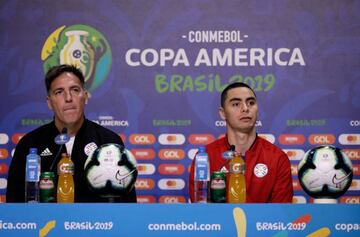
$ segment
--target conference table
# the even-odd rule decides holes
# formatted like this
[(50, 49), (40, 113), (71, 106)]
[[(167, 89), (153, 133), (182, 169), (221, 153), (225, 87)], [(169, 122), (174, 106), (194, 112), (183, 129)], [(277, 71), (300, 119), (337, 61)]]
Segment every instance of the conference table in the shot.
[(168, 236), (172, 237), (181, 236), (191, 237), (196, 236), (232, 236), (236, 237), (249, 236), (272, 236), (276, 237), (295, 236), (308, 236), (312, 237), (333, 236), (360, 236), (360, 205), (356, 204), (211, 204), (105, 204), (50, 204), (41, 203), (37, 204), (0, 204), (0, 236), (37, 236), (42, 237), (49, 236), (74, 236), (78, 237), (105, 236)]

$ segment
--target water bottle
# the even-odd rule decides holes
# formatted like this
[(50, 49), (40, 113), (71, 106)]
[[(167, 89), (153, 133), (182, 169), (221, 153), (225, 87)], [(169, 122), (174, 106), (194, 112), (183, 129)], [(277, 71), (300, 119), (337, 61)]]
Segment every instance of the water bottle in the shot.
[(74, 164), (67, 153), (62, 153), (62, 157), (58, 164), (58, 168), (57, 171), (58, 175), (57, 194), (57, 202), (60, 203), (73, 203), (74, 201), (74, 193), (75, 189), (73, 176), (74, 174)]
[(37, 153), (37, 148), (30, 148), (29, 154), (27, 155), (26, 159), (25, 180), (25, 202), (31, 203), (35, 203), (39, 202), (39, 183), (40, 179), (41, 163), (40, 157)]
[(209, 193), (210, 170), (209, 158), (208, 155), (205, 150), (205, 147), (200, 147), (198, 152), (196, 156), (195, 155), (194, 182), (194, 202), (199, 203), (208, 203)]

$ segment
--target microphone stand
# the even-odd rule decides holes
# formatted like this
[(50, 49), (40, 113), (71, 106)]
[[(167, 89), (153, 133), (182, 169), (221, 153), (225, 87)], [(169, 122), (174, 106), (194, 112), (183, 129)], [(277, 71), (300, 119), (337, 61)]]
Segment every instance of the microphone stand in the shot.
[[(54, 172), (53, 170), (54, 166), (60, 155), (63, 147), (64, 145), (68, 140), (66, 137), (64, 140), (60, 138), (60, 143), (56, 142), (57, 136), (55, 139), (55, 143), (60, 144), (61, 144), (59, 149), (50, 167), (50, 172)], [(61, 132), (58, 136), (60, 136), (60, 137), (64, 135), (65, 136), (67, 136), (67, 129), (68, 128), (64, 127)]]

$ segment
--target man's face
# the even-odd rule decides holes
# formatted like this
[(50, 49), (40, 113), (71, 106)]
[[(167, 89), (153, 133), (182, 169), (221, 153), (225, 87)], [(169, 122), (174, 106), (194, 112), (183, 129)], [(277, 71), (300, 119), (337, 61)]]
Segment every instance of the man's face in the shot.
[(232, 129), (234, 131), (238, 131), (248, 133), (255, 129), (255, 124), (257, 119), (258, 111), (257, 101), (255, 96), (253, 92), (249, 88), (243, 87), (238, 87), (229, 90), (223, 107), (221, 107), (219, 111), (222, 119), (226, 120), (228, 129)]
[(79, 79), (73, 74), (68, 72), (64, 72), (54, 80), (51, 84), (49, 92), (47, 99), (47, 103), (50, 109), (54, 110), (55, 119), (55, 123), (62, 126), (70, 126), (78, 123), (82, 121), (84, 117), (84, 107), (87, 102), (88, 98), (87, 92), (83, 88)]

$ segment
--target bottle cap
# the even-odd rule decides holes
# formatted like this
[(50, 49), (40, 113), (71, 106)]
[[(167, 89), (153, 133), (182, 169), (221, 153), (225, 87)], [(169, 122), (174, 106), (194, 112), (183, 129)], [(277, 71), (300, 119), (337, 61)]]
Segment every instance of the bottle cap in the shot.
[(35, 154), (33, 153), (37, 153), (37, 148), (30, 148), (30, 153)]
[(202, 147), (199, 147), (198, 151), (199, 149), (199, 153), (204, 153), (205, 151), (205, 147), (201, 146)]

